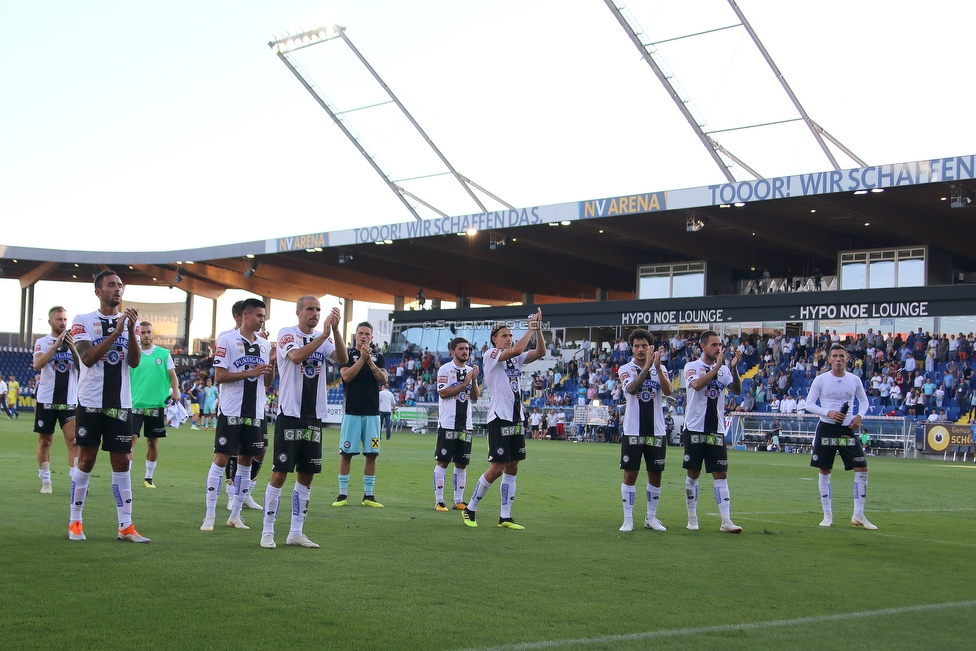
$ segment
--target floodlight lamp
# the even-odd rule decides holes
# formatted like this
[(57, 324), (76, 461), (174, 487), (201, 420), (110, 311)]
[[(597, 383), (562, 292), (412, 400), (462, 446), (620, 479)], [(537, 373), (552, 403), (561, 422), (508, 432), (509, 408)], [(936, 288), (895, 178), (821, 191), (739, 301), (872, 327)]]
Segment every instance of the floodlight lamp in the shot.
[(691, 214), (687, 217), (686, 224), (686, 232), (698, 232), (707, 224), (708, 220), (707, 216), (702, 216), (695, 214)]
[(970, 207), (976, 197), (976, 193), (968, 190), (960, 186), (952, 186), (951, 203), (951, 208), (961, 208)]
[(471, 236), (475, 236), (478, 232), (478, 230), (474, 228), (470, 228), (465, 231), (466, 235)]

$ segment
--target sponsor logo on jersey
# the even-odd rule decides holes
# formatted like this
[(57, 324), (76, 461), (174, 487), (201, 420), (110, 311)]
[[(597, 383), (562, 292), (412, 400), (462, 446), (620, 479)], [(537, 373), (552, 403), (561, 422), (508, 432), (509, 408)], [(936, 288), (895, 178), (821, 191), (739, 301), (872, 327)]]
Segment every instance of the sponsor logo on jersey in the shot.
[(494, 348), (490, 354), (490, 358), (493, 359), (497, 359), (500, 353), (500, 350), (496, 348), (495, 350)]
[(81, 334), (86, 334), (86, 330), (84, 325), (80, 323), (75, 323), (77, 324), (73, 324), (70, 335), (74, 337)]
[(161, 365), (162, 363), (162, 359), (158, 358), (156, 358), (155, 361), (156, 365)]
[(218, 357), (222, 357), (226, 356), (226, 348), (224, 347), (217, 347), (215, 352), (215, 356)]
[(295, 337), (291, 334), (287, 334), (279, 340), (278, 345), (282, 348), (290, 344), (295, 342)]

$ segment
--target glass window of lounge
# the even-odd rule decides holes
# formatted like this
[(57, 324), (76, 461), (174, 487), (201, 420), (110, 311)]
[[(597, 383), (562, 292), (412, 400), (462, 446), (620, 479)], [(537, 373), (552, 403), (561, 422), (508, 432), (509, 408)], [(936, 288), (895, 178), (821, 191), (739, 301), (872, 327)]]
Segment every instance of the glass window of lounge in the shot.
[(700, 262), (681, 263), (641, 266), (638, 270), (638, 299), (651, 299), (689, 297), (700, 297), (705, 295), (705, 262)]
[(840, 254), (840, 273), (841, 277), (840, 288), (844, 290), (925, 286), (926, 247), (915, 248), (844, 252)]

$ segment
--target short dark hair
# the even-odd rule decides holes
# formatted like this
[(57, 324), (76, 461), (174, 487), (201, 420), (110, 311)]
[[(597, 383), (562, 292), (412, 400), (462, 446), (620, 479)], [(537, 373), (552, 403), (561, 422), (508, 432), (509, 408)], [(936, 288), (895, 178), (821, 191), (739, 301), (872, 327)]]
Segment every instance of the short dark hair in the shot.
[(152, 328), (152, 323), (151, 323), (147, 321), (143, 321), (139, 323), (140, 327), (148, 327)]
[(242, 303), (242, 315), (244, 311), (251, 311), (257, 308), (266, 308), (265, 302), (259, 299), (255, 298), (247, 298)]
[(465, 338), (461, 337), (456, 337), (449, 341), (448, 346), (449, 351), (453, 352), (457, 346), (462, 343), (471, 344)]
[(245, 300), (239, 300), (233, 304), (232, 309), (232, 315), (235, 317), (239, 316), (243, 313)]
[(645, 329), (641, 328), (636, 328), (630, 335), (628, 339), (628, 344), (632, 347), (636, 339), (643, 339), (647, 341), (649, 345), (653, 345), (653, 339), (649, 332)]
[(364, 327), (364, 326), (369, 328), (371, 332), (373, 331), (373, 327), (369, 322), (365, 321), (364, 322), (360, 322), (356, 327), (357, 332), (359, 328)]
[(709, 338), (713, 337), (719, 337), (719, 335), (716, 331), (709, 330), (702, 333), (699, 337), (699, 346), (703, 345)]
[(829, 350), (828, 355), (832, 353), (835, 350), (839, 350), (845, 353), (846, 356), (847, 352), (847, 351), (845, 347), (839, 343), (835, 343), (833, 344), (832, 344)]
[(114, 275), (115, 276), (119, 276), (116, 272), (110, 269), (105, 269), (97, 274), (94, 278), (94, 285), (95, 289), (100, 289), (103, 279), (106, 277)]

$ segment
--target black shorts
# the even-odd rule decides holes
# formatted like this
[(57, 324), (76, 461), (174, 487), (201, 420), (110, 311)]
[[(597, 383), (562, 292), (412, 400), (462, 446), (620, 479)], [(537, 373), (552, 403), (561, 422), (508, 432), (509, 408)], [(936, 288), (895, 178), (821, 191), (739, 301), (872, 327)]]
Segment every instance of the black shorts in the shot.
[(661, 473), (665, 469), (666, 442), (664, 436), (636, 436), (622, 435), (621, 440), (621, 447), (620, 470), (640, 470), (642, 457), (649, 472)]
[(300, 473), (317, 474), (321, 472), (322, 464), (322, 422), (317, 419), (302, 419), (282, 415), (278, 416), (275, 423), (273, 472), (289, 473), (296, 471)]
[(137, 438), (144, 427), (145, 431), (144, 434), (146, 438), (162, 438), (167, 436), (165, 425), (165, 408), (154, 408), (150, 409), (132, 409), (132, 432)]
[(842, 425), (832, 424), (821, 421), (818, 425), (815, 436), (810, 466), (821, 469), (832, 469), (836, 454), (839, 453), (844, 463), (845, 470), (867, 468), (866, 456), (861, 446), (860, 440), (850, 428)]
[(724, 435), (715, 433), (708, 433), (694, 432), (689, 430), (684, 432), (684, 458), (682, 466), (685, 469), (700, 471), (704, 460), (706, 473), (728, 472), (728, 459)]
[(73, 421), (76, 417), (76, 405), (38, 403), (35, 408), (34, 432), (40, 434), (53, 435), (56, 422), (63, 430), (66, 423)]
[(473, 435), (468, 431), (445, 430), (443, 427), (438, 429), (434, 460), (444, 462), (453, 463), (457, 466), (466, 466), (470, 463)]
[(218, 416), (215, 434), (214, 453), (249, 456), (261, 456), (264, 452), (266, 437), (262, 432), (261, 421), (254, 419), (220, 415)]
[(522, 425), (500, 419), (495, 419), (487, 423), (488, 441), (488, 462), (503, 463), (525, 460), (526, 456), (524, 430)]
[(128, 409), (113, 408), (109, 409), (87, 408), (79, 405), (76, 409), (76, 421), (75, 444), (81, 447), (98, 447), (101, 443), (101, 449), (107, 452), (130, 453), (132, 449), (132, 439), (130, 418), (131, 414)]

